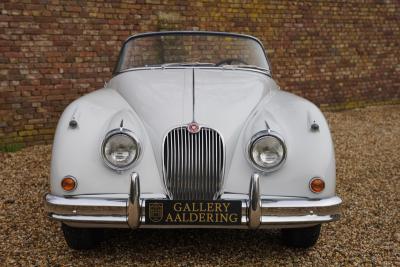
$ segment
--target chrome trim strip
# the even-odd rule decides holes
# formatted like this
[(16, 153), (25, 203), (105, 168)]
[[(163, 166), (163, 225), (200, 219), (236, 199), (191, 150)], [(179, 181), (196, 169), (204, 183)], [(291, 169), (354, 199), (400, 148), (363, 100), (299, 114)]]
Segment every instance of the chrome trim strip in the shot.
[(260, 221), (261, 215), (261, 202), (259, 186), (259, 175), (257, 174), (253, 174), (251, 178), (250, 186), (249, 199), (250, 202), (249, 207), (248, 218), (249, 216), (249, 228), (252, 229), (256, 229), (260, 226), (261, 220)]
[(198, 69), (215, 70), (236, 71), (234, 70), (247, 71), (254, 72), (258, 73), (263, 74), (271, 78), (272, 78), (271, 74), (267, 72), (256, 69), (244, 68), (238, 67), (234, 69), (227, 69), (222, 67), (196, 66), (197, 67), (189, 66), (176, 66), (164, 67), (158, 66), (160, 67), (156, 67), (152, 66), (154, 67), (139, 67), (129, 68), (119, 72), (120, 73), (115, 74), (114, 77), (121, 74), (133, 71), (154, 70), (175, 69), (191, 69), (193, 68)]
[(227, 32), (207, 31), (162, 31), (158, 32), (149, 32), (141, 33), (129, 36), (125, 41), (124, 44), (132, 39), (143, 37), (159, 35), (174, 35), (178, 34), (187, 35), (193, 34), (198, 35), (220, 35), (224, 36), (241, 37), (255, 40), (256, 41), (262, 46), (263, 46), (260, 40), (257, 38), (253, 36), (245, 34)]
[(325, 223), (336, 221), (340, 218), (340, 215), (335, 214), (331, 215), (310, 215), (288, 216), (283, 217), (281, 216), (261, 216), (261, 228), (296, 228), (303, 227)]
[(128, 199), (127, 216), (128, 216), (127, 221), (128, 225), (133, 229), (138, 228), (138, 227), (140, 223), (140, 213), (141, 209), (140, 204), (140, 185), (139, 178), (138, 174), (134, 172), (131, 176), (130, 190), (130, 194)]
[(195, 99), (195, 68), (192, 68), (192, 120), (193, 122), (197, 121), (195, 119), (195, 102), (196, 104)]
[(60, 215), (73, 216), (81, 214), (97, 216), (126, 216), (126, 199), (114, 199), (112, 200), (96, 198), (89, 198), (81, 197), (77, 198), (71, 197), (63, 197), (55, 196), (50, 194), (46, 194), (44, 199), (46, 208), (46, 210), (52, 213)]
[(73, 216), (52, 214), (52, 219), (61, 221), (66, 222), (94, 223), (109, 224), (118, 224), (118, 223), (122, 224), (126, 224), (126, 216), (100, 216), (80, 215)]

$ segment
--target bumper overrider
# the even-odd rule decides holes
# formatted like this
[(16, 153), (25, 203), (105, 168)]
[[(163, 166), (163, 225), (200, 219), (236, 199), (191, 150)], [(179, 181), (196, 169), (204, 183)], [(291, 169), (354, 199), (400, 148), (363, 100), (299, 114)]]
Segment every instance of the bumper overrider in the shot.
[(265, 228), (288, 228), (305, 227), (338, 220), (341, 214), (340, 207), (342, 201), (338, 196), (322, 199), (307, 199), (303, 198), (293, 199), (273, 199), (260, 195), (259, 186), (259, 175), (255, 174), (251, 177), (249, 195), (237, 194), (223, 194), (219, 199), (223, 201), (241, 201), (241, 215), (239, 224), (202, 224), (192, 223), (168, 224), (152, 224), (146, 223), (145, 213), (146, 207), (146, 201), (155, 200), (164, 200), (168, 198), (149, 194), (141, 194), (138, 174), (134, 172), (131, 176), (130, 193), (125, 199), (89, 197), (62, 197), (49, 194), (45, 194), (45, 209), (51, 219), (76, 227), (121, 228), (129, 228), (133, 229), (140, 228), (246, 228), (250, 229)]

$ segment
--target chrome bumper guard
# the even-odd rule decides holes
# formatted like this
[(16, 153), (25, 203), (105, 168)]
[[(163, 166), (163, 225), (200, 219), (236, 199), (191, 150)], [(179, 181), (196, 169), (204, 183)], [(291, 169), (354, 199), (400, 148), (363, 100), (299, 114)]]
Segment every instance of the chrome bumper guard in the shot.
[(62, 197), (49, 194), (45, 194), (45, 208), (50, 218), (77, 227), (126, 228), (136, 229), (137, 228), (245, 228), (249, 229), (266, 228), (281, 228), (302, 227), (335, 221), (340, 218), (340, 207), (342, 200), (337, 196), (329, 198), (316, 200), (312, 199), (273, 199), (260, 196), (259, 188), (259, 176), (255, 173), (251, 179), (249, 195), (235, 194), (223, 194), (220, 199), (227, 200), (242, 200), (242, 216), (240, 225), (146, 225), (145, 220), (145, 202), (149, 199), (167, 199), (145, 194), (141, 195), (140, 190), (139, 177), (137, 173), (133, 173), (131, 177), (130, 193), (127, 199), (84, 197)]

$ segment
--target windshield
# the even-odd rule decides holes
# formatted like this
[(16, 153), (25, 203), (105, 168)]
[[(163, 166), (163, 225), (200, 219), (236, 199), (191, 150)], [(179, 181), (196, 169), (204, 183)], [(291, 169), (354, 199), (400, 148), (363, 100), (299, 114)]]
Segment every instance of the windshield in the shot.
[(118, 73), (131, 68), (150, 67), (198, 66), (221, 67), (227, 67), (232, 68), (236, 67), (247, 68), (252, 68), (267, 71), (269, 71), (268, 63), (262, 46), (257, 39), (248, 36), (242, 35), (223, 33), (193, 32), (159, 32), (161, 33), (144, 34), (131, 37), (125, 43), (120, 54), (115, 73)]

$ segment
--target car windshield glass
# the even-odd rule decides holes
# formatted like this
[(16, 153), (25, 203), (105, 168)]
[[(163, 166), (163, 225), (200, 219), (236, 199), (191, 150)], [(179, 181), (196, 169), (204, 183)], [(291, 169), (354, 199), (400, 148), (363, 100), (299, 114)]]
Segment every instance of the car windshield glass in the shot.
[(116, 73), (132, 68), (149, 67), (168, 67), (191, 66), (213, 67), (250, 68), (261, 70), (269, 71), (268, 63), (262, 46), (256, 39), (246, 36), (231, 34), (225, 34), (198, 32), (172, 33), (165, 33), (145, 34), (130, 38), (123, 46), (117, 66), (115, 70)]

